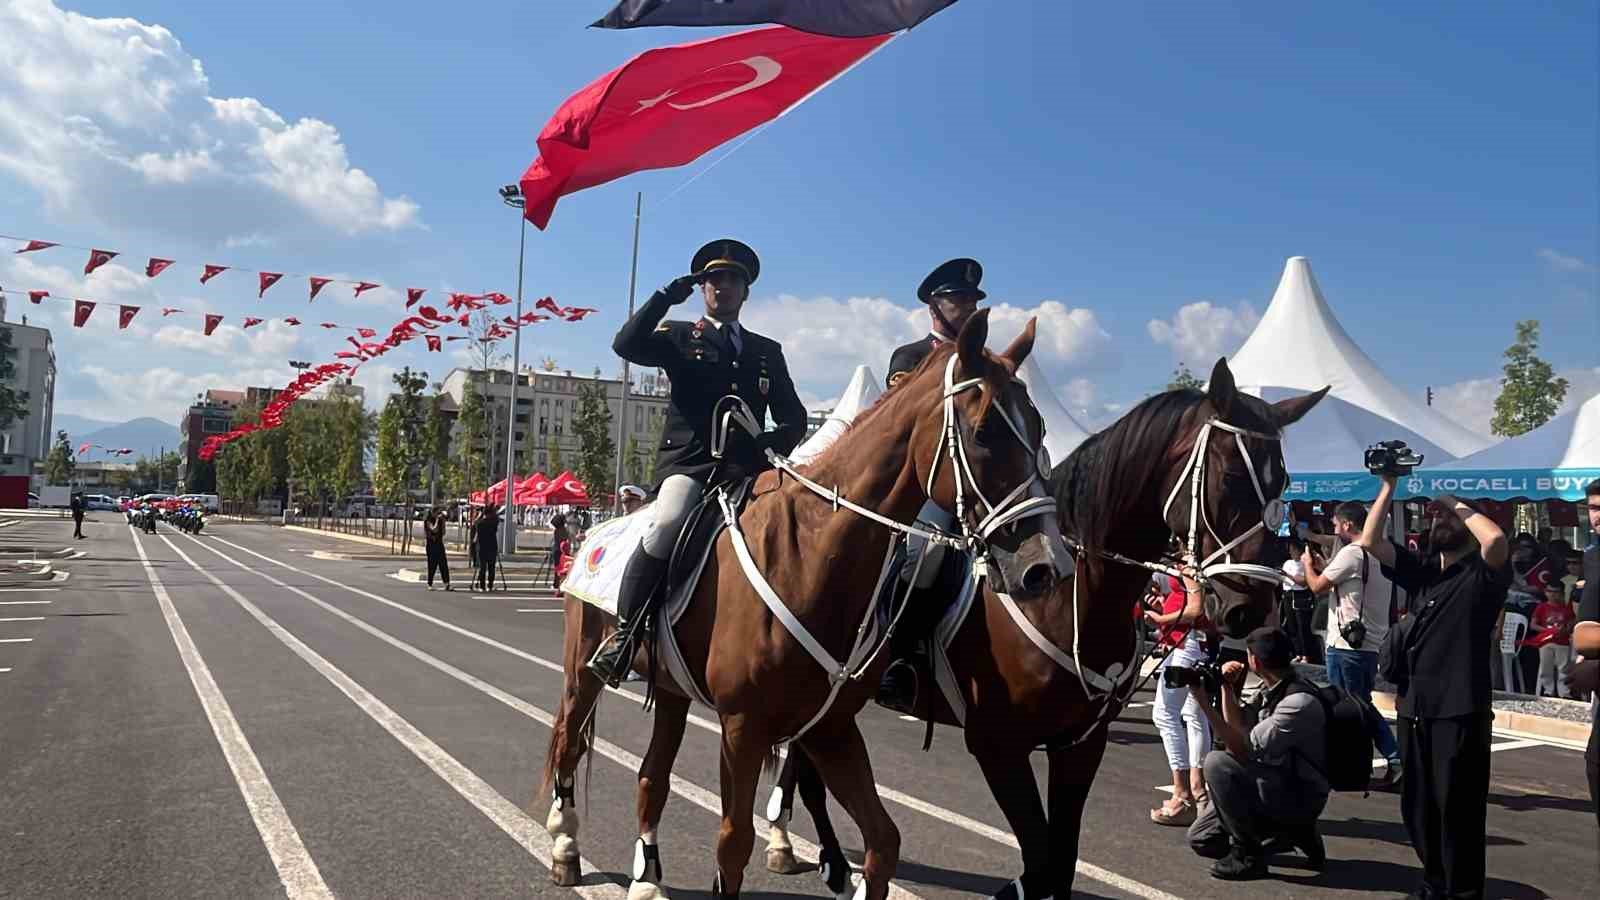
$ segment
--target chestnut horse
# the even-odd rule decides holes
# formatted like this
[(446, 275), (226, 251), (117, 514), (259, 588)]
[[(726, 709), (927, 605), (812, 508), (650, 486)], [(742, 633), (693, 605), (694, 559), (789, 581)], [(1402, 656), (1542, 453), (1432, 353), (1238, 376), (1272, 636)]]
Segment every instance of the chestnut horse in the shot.
[[(695, 685), (676, 684), (665, 672), (658, 675), (652, 740), (639, 772), (633, 899), (660, 895), (661, 868), (656, 833), (668, 792), (671, 765), (681, 742), (691, 696), (708, 700), (721, 718), (721, 823), (712, 893), (737, 895), (754, 841), (752, 817), (757, 781), (776, 744), (791, 739), (805, 747), (861, 830), (866, 846), (861, 898), (884, 899), (898, 860), (899, 835), (876, 794), (868, 756), (854, 717), (873, 694), (888, 655), (875, 652), (873, 636), (880, 632), (874, 594), (888, 557), (927, 499), (958, 510), (962, 535), (934, 534), (934, 538), (983, 552), (996, 576), (1021, 595), (1039, 596), (1051, 590), (1066, 570), (1065, 551), (1041, 468), (1042, 424), (1015, 372), (1033, 346), (1034, 322), (998, 357), (984, 350), (988, 317), (982, 312), (968, 322), (955, 342), (934, 353), (801, 473), (783, 459), (757, 480), (752, 499), (734, 526), (721, 533), (685, 611), (670, 627)], [(615, 621), (609, 615), (569, 594), (565, 603), (564, 694), (550, 740), (540, 796), (555, 796), (546, 825), (555, 840), (552, 874), (558, 884), (575, 885), (578, 875), (577, 820), (573, 805), (574, 771), (593, 738), (593, 713), (602, 683), (584, 666)], [(634, 671), (647, 671), (643, 647), (633, 662)]]
[[(1240, 637), (1265, 620), (1277, 597), (1277, 569), (1232, 560), (1282, 561), (1275, 533), (1282, 520), (1281, 492), (1287, 483), (1280, 432), (1311, 409), (1328, 389), (1270, 404), (1238, 391), (1224, 359), (1217, 361), (1207, 391), (1174, 390), (1147, 399), (1109, 427), (1084, 441), (1050, 476), (1063, 531), (1079, 550), (1075, 576), (1044, 600), (1020, 602), (989, 584), (948, 644), (948, 659), (961, 713), (938, 697), (929, 713), (939, 721), (964, 727), (965, 739), (1020, 846), (1024, 873), (995, 896), (1015, 900), (1070, 897), (1075, 876), (1082, 811), (1107, 743), (1107, 728), (1136, 688), (1142, 633), (1132, 611), (1172, 543), (1182, 547), (1175, 561), (1190, 568), (1206, 588), (1206, 613), (1229, 636)], [(787, 770), (819, 827), (825, 879), (842, 858), (818, 787), (805, 781), (817, 777), (801, 759)], [(768, 867), (776, 872), (797, 871), (784, 827), (769, 831)], [(1048, 807), (1041, 801), (1029, 757), (1041, 747), (1049, 755)]]

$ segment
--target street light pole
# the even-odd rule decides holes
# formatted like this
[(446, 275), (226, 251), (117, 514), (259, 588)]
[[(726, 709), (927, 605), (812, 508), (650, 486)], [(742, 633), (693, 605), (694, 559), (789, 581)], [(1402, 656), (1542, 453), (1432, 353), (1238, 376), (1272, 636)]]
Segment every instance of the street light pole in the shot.
[[(616, 454), (614, 504), (614, 513), (621, 514), (620, 491), (624, 476), (624, 459), (627, 447), (627, 404), (630, 385), (630, 364), (624, 357), (622, 368), (622, 381), (620, 389), (618, 436)], [(632, 318), (634, 311), (635, 292), (640, 224), (642, 205), (642, 192), (636, 192), (635, 220), (628, 300), (628, 320)]]
[[(519, 325), (513, 331), (513, 363), (510, 396), (510, 408), (506, 430), (507, 449), (506, 453), (505, 502), (506, 514), (503, 533), (503, 554), (509, 557), (515, 555), (516, 550), (515, 491), (514, 478), (516, 406), (520, 361), (520, 344), (526, 223), (526, 217), (519, 214), (519, 251), (516, 298), (516, 315)], [(505, 204), (520, 211), (525, 207), (519, 185), (510, 184), (502, 187), (499, 192)]]

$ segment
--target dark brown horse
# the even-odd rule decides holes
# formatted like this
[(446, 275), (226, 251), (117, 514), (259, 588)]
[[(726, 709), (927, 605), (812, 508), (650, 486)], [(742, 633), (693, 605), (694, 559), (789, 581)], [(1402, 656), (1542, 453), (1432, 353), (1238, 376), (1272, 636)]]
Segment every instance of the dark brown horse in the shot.
[[(987, 585), (947, 647), (956, 704), (938, 699), (928, 713), (940, 722), (963, 725), (966, 741), (1020, 845), (1024, 873), (996, 895), (1011, 900), (1070, 897), (1077, 864), (1081, 814), (1107, 744), (1107, 728), (1137, 686), (1141, 638), (1133, 612), (1152, 571), (1136, 563), (1163, 560), (1175, 544), (1181, 561), (1201, 572), (1208, 616), (1231, 636), (1241, 636), (1265, 620), (1276, 596), (1276, 572), (1232, 560), (1259, 560), (1274, 566), (1283, 559), (1275, 537), (1287, 478), (1280, 443), (1281, 431), (1309, 411), (1328, 390), (1270, 404), (1237, 391), (1225, 361), (1218, 360), (1206, 392), (1173, 390), (1144, 401), (1108, 428), (1088, 439), (1051, 472), (1063, 531), (1079, 550), (1075, 577), (1043, 600), (1023, 601)], [(769, 832), (769, 869), (796, 871), (782, 828)], [(1041, 747), (1049, 756), (1048, 797), (1042, 802), (1029, 759)], [(799, 791), (814, 819), (828, 815), (815, 786), (802, 783)], [(836, 844), (822, 843), (823, 860), (843, 858)], [(802, 762), (794, 771), (799, 780), (813, 775)], [(819, 822), (819, 834), (832, 835), (832, 825)]]
[[(1014, 371), (1032, 349), (1034, 323), (998, 358), (984, 350), (988, 319), (980, 312), (951, 346), (934, 353), (803, 472), (809, 485), (792, 469), (762, 474), (736, 528), (721, 533), (686, 611), (671, 627), (694, 684), (684, 685), (660, 674), (652, 739), (639, 773), (638, 828), (631, 897), (659, 895), (661, 871), (655, 832), (668, 794), (671, 765), (683, 735), (690, 697), (704, 697), (718, 712), (722, 725), (721, 819), (713, 893), (737, 895), (754, 840), (752, 815), (758, 776), (776, 744), (796, 736), (861, 829), (865, 841), (864, 898), (883, 900), (898, 861), (899, 834), (879, 801), (856, 714), (871, 697), (887, 655), (872, 653), (874, 589), (891, 548), (928, 499), (959, 510), (964, 541), (979, 545), (1002, 580), (1020, 593), (1037, 596), (1050, 590), (1066, 569), (1056, 517), (1038, 463), (1043, 427)], [(541, 797), (555, 795), (547, 826), (555, 840), (553, 876), (562, 885), (577, 883), (577, 820), (572, 805), (574, 772), (593, 735), (593, 712), (602, 684), (584, 665), (613, 624), (610, 616), (570, 595), (566, 598), (565, 689), (548, 750)], [(647, 661), (641, 648), (633, 667), (643, 673)]]

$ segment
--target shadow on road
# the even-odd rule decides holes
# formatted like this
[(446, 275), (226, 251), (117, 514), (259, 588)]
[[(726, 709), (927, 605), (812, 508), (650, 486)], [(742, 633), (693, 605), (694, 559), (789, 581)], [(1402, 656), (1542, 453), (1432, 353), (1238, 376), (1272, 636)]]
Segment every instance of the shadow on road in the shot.
[[(1303, 859), (1280, 854), (1269, 859), (1273, 878), (1286, 884), (1389, 895), (1403, 895), (1417, 888), (1420, 882), (1421, 872), (1419, 867), (1378, 860), (1329, 858), (1326, 870), (1321, 873), (1291, 874), (1282, 869), (1294, 870), (1297, 865), (1303, 865)], [(1513, 900), (1543, 900), (1551, 895), (1530, 885), (1490, 877), (1485, 882), (1485, 896)]]

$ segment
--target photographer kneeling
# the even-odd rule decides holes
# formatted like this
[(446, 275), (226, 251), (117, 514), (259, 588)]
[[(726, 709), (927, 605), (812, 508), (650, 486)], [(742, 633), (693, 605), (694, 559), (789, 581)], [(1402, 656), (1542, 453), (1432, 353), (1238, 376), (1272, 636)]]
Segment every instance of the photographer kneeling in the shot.
[(1326, 713), (1312, 686), (1297, 675), (1292, 664), (1293, 647), (1288, 634), (1270, 626), (1256, 629), (1247, 637), (1247, 665), (1264, 683), (1258, 722), (1251, 728), (1239, 699), (1247, 668), (1236, 661), (1225, 664), (1221, 671), (1221, 713), (1213, 709), (1208, 686), (1202, 680), (1189, 687), (1226, 749), (1209, 753), (1203, 767), (1216, 822), (1197, 821), (1189, 836), (1197, 854), (1220, 858), (1210, 872), (1219, 879), (1242, 880), (1266, 876), (1266, 842), (1281, 841), (1304, 852), (1312, 869), (1322, 868), (1326, 853), (1315, 825), (1328, 799), (1326, 725)]

